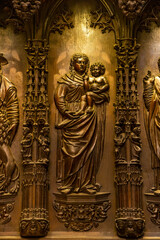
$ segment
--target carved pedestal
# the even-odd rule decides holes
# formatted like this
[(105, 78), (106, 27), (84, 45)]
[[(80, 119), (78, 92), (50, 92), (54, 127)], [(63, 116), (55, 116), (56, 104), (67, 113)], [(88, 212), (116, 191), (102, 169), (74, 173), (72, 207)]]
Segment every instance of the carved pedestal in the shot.
[(147, 210), (151, 213), (151, 217), (150, 218), (152, 222), (153, 223), (159, 227), (160, 227), (160, 195), (158, 195), (158, 196), (153, 193), (145, 193), (145, 195), (147, 199)]
[(107, 212), (110, 207), (111, 207), (111, 203), (108, 199), (108, 195), (111, 193), (100, 192), (102, 193), (91, 194), (91, 195), (83, 193), (76, 194), (72, 193), (67, 195), (59, 193), (54, 193), (55, 197), (55, 200), (53, 204), (58, 220), (64, 224), (66, 228), (69, 228), (75, 231), (88, 231), (94, 227), (98, 227), (99, 223), (104, 222), (107, 217)]

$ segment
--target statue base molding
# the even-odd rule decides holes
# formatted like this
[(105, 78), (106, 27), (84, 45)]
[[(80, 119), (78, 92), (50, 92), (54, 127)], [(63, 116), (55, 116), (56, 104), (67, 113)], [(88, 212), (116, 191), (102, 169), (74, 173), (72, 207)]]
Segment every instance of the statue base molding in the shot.
[(68, 194), (54, 193), (55, 197), (55, 202), (54, 200), (53, 206), (57, 214), (56, 215), (58, 219), (61, 223), (64, 223), (65, 228), (69, 228), (74, 231), (88, 231), (94, 227), (98, 227), (100, 222), (104, 222), (107, 217), (107, 212), (110, 207), (111, 207), (111, 203), (108, 199), (108, 197), (110, 193), (104, 192), (98, 192), (100, 193), (92, 194), (79, 193), (75, 194), (76, 193)]
[(149, 193), (145, 193), (145, 194), (147, 201), (147, 210), (151, 213), (151, 217), (150, 218), (152, 223), (153, 223), (159, 227), (160, 229), (160, 197), (159, 190), (157, 190), (157, 191)]

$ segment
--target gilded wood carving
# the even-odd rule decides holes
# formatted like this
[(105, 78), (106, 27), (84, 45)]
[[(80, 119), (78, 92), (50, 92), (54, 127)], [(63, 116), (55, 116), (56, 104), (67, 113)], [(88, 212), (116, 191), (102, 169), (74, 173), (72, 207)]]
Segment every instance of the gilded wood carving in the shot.
[[(109, 103), (109, 85), (105, 76), (105, 69), (102, 63), (96, 63), (91, 66), (88, 76), (89, 61), (87, 55), (81, 55), (76, 59), (74, 54), (69, 72), (59, 80), (55, 100), (59, 113), (60, 122), (56, 126), (59, 132), (60, 154), (57, 160), (57, 179), (59, 194), (57, 193), (54, 206), (58, 219), (74, 231), (88, 231), (93, 227), (97, 227), (99, 222), (103, 222), (106, 218), (110, 203), (104, 195), (99, 192), (101, 185), (97, 183), (96, 178), (103, 154), (106, 103)], [(116, 37), (115, 46), (117, 61), (116, 77), (117, 87), (117, 95), (115, 107), (116, 117), (114, 142), (115, 146), (115, 176), (117, 204), (116, 219), (115, 219), (118, 236), (126, 238), (138, 238), (143, 235), (145, 221), (142, 204), (142, 185), (141, 158), (142, 145), (140, 136), (141, 130), (139, 119), (139, 105), (137, 91), (137, 69), (136, 64), (139, 47), (135, 38), (137, 29), (149, 29), (150, 22), (155, 22), (159, 27), (158, 1), (154, 1), (154, 8), (148, 13), (148, 17), (140, 15), (147, 1), (131, 0), (112, 0), (116, 16), (100, 9), (91, 12), (92, 20), (90, 26), (94, 28), (98, 27), (105, 33), (113, 30)], [(49, 111), (47, 91), (47, 63), (48, 47), (43, 38), (49, 39), (49, 34), (57, 32), (61, 34), (65, 28), (73, 28), (73, 22), (69, 20), (73, 12), (65, 10), (60, 13), (51, 7), (57, 1), (46, 1), (46, 14), (50, 6), (49, 16), (41, 14), (42, 10), (36, 11), (43, 5), (41, 1), (23, 1), (13, 0), (8, 9), (5, 20), (0, 23), (4, 28), (9, 22), (14, 23), (17, 29), (24, 31), (25, 20), (30, 21), (34, 26), (28, 31), (32, 39), (26, 48), (28, 63), (26, 91), (24, 107), (24, 119), (22, 145), (22, 159), (24, 173), (22, 186), (23, 190), (23, 202), (20, 229), (22, 236), (29, 237), (43, 236), (47, 234), (49, 226), (47, 203), (48, 185), (49, 137), (49, 126), (48, 115)], [(0, 159), (0, 192), (3, 202), (0, 206), (1, 224), (9, 222), (11, 218), (10, 214), (14, 204), (5, 199), (5, 194), (15, 194), (18, 190), (19, 186), (17, 165), (11, 153), (10, 160), (6, 160), (18, 125), (18, 103), (16, 99), (16, 115), (14, 119), (16, 126), (10, 128), (10, 120), (1, 112), (0, 126), (6, 126), (0, 130), (2, 134), (0, 140), (0, 151), (4, 152), (4, 159)], [(150, 71), (144, 79), (144, 99), (146, 111), (146, 130), (152, 153), (152, 167), (155, 173), (155, 179), (153, 189), (154, 195), (159, 196), (159, 115), (158, 111), (159, 107), (159, 77), (152, 77)], [(154, 224), (159, 225), (159, 198), (156, 202), (148, 201), (147, 207), (151, 214), (151, 220)], [(35, 34), (39, 18), (48, 20), (41, 25), (42, 32)], [(115, 30), (116, 21), (119, 22), (119, 36), (117, 29)], [(2, 82), (8, 82), (5, 77), (1, 77)], [(6, 107), (2, 100), (0, 104), (2, 108)], [(122, 12), (117, 10), (118, 2)], [(16, 88), (10, 95), (16, 95)], [(76, 199), (69, 204), (72, 197)], [(13, 87), (11, 82), (8, 90)], [(111, 4), (111, 1), (103, 1)], [(104, 200), (98, 200), (97, 196)], [(33, 40), (36, 36), (38, 40)], [(75, 203), (80, 200), (79, 204)]]
[[(142, 185), (143, 181), (142, 177), (140, 161), (140, 154), (142, 150), (142, 146), (140, 137), (139, 106), (137, 92), (137, 73), (138, 71), (136, 65), (138, 52), (140, 45), (136, 43), (136, 39), (134, 37), (134, 29), (136, 20), (135, 16), (139, 14), (145, 2), (143, 1), (119, 1), (119, 7), (121, 7), (125, 17), (119, 13), (119, 23), (114, 15), (113, 11), (108, 11), (108, 15), (110, 20), (108, 26), (108, 30), (113, 30), (115, 35), (115, 41), (116, 43), (114, 47), (116, 51), (117, 62), (116, 77), (116, 96), (115, 111), (116, 115), (115, 132), (114, 142), (115, 144), (115, 176), (117, 203), (116, 219), (115, 220), (117, 232), (120, 237), (131, 238), (137, 238), (143, 235), (144, 229), (144, 215), (142, 207)], [(103, 26), (103, 19), (97, 17), (97, 24), (90, 26), (96, 27)], [(123, 29), (117, 29), (120, 21), (123, 26)], [(114, 10), (118, 11), (117, 6), (114, 5)], [(106, 31), (102, 31), (104, 34)]]
[(20, 227), (21, 235), (26, 237), (37, 236), (37, 237), (46, 235), (49, 229), (48, 212), (48, 174), (49, 152), (49, 126), (48, 119), (49, 110), (47, 90), (47, 69), (46, 63), (48, 51), (48, 47), (45, 41), (32, 40), (28, 42), (26, 49), (28, 56), (28, 63), (29, 65), (27, 73), (27, 86), (26, 95), (24, 106), (24, 117), (22, 145), (23, 169), (23, 176), (22, 191), (23, 197)]
[(140, 136), (139, 109), (137, 94), (137, 72), (136, 63), (139, 46), (134, 40), (128, 39), (120, 40), (115, 46), (117, 57), (118, 66), (116, 71), (117, 79), (117, 92), (116, 115), (115, 136), (114, 140), (115, 144), (116, 170), (116, 174), (115, 178), (117, 199), (116, 226), (119, 236), (129, 238), (138, 238), (143, 234), (144, 226), (144, 214), (142, 208), (142, 204), (141, 200), (142, 196), (142, 185), (143, 181), (141, 172), (140, 155), (142, 146)]
[(62, 130), (62, 144), (61, 149), (62, 153), (58, 171), (59, 172), (58, 181), (60, 184), (59, 190), (64, 193), (78, 192), (91, 193), (95, 193), (100, 190), (100, 186), (96, 181), (96, 176), (100, 163), (102, 157), (104, 140), (105, 116), (105, 102), (109, 102), (109, 96), (107, 92), (109, 88), (109, 84), (104, 76), (105, 69), (103, 65), (99, 63), (97, 63), (91, 66), (91, 77), (87, 76), (89, 65), (89, 60), (87, 56), (83, 54), (74, 54), (71, 60), (70, 67), (70, 72), (61, 78), (58, 83), (58, 87), (56, 91), (55, 98), (56, 105), (64, 120), (55, 126)]
[[(109, 96), (108, 92), (109, 88), (109, 83), (104, 75), (105, 71), (105, 66), (101, 63), (92, 64), (90, 69), (91, 75), (88, 75), (89, 65), (89, 58), (84, 54), (74, 54), (71, 59), (70, 64), (70, 71), (58, 81), (58, 86), (55, 95), (55, 103), (62, 117), (61, 122), (56, 125), (56, 128), (61, 129), (62, 133), (61, 138), (60, 158), (58, 160), (58, 164), (57, 181), (59, 185), (58, 189), (61, 193), (66, 194), (77, 193), (74, 198), (81, 200), (83, 204), (79, 202), (79, 206), (73, 201), (72, 211), (77, 212), (77, 217), (73, 214), (71, 218), (66, 218), (64, 210), (71, 206), (71, 202), (67, 202), (67, 196), (65, 205), (60, 202), (56, 193), (56, 202), (54, 207), (57, 212), (57, 217), (61, 222), (65, 222), (65, 226), (70, 228), (75, 231), (88, 231), (94, 226), (96, 226), (96, 222), (101, 222), (105, 220), (107, 211), (110, 206), (110, 202), (106, 199), (107, 195), (103, 194), (104, 200), (100, 202), (96, 202), (96, 196), (92, 195), (100, 191), (101, 185), (96, 180), (96, 176), (99, 168), (103, 153), (104, 142), (106, 103), (109, 102)], [(94, 217), (87, 219), (86, 214), (91, 214), (91, 210), (92, 208), (92, 216), (97, 216), (97, 221)], [(85, 194), (93, 194), (84, 202)], [(91, 208), (89, 201), (93, 201), (93, 198), (95, 202)], [(97, 214), (97, 213), (101, 208), (103, 216), (101, 219), (101, 213)], [(80, 218), (80, 212), (83, 213), (83, 217)], [(63, 213), (61, 217), (60, 216), (61, 210)], [(78, 209), (82, 210), (78, 213)]]

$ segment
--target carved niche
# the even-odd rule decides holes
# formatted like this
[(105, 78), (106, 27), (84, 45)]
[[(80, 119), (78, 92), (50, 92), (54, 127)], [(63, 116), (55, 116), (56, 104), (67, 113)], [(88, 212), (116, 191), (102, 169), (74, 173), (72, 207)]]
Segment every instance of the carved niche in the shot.
[[(48, 73), (47, 64), (49, 45), (49, 34), (57, 32), (61, 33), (66, 27), (70, 28), (73, 27), (72, 21), (70, 18), (72, 12), (65, 9), (57, 11), (57, 14), (54, 13), (53, 2), (49, 1), (46, 4), (46, 8), (52, 14), (48, 20), (48, 13), (42, 17), (41, 22), (35, 26), (26, 21), (26, 29), (28, 29), (27, 36), (30, 36), (31, 39), (28, 39), (28, 43), (25, 48), (27, 55), (28, 64), (25, 100), (23, 107), (24, 112), (23, 133), (23, 137), (21, 142), (22, 146), (23, 168), (22, 197), (22, 209), (20, 223), (20, 231), (22, 237), (42, 237), (47, 235), (49, 229), (48, 206), (48, 194), (49, 182), (48, 171), (50, 147), (49, 130), (49, 114), (48, 91)], [(16, 7), (24, 10), (26, 6), (26, 11), (21, 17), (26, 18), (30, 16), (29, 8), (33, 8), (37, 1), (28, 2), (16, 1)], [(42, 14), (42, 7), (35, 16), (35, 22), (38, 22), (37, 17)], [(42, 23), (43, 27), (39, 28)], [(33, 35), (35, 39), (32, 39)], [(39, 5), (37, 7), (38, 10)]]
[[(144, 227), (144, 215), (142, 207), (142, 183), (143, 183), (141, 166), (140, 161), (140, 154), (142, 149), (140, 135), (139, 108), (137, 89), (137, 75), (138, 71), (136, 65), (138, 52), (140, 45), (136, 43), (136, 39), (132, 35), (133, 28), (135, 21), (131, 23), (133, 16), (137, 15), (142, 8), (144, 3), (143, 1), (119, 1), (119, 3), (125, 13), (130, 19), (120, 15), (119, 22), (126, 21), (122, 31), (121, 29), (117, 29), (117, 24), (116, 19), (113, 14), (108, 15), (108, 24), (106, 30), (114, 30), (115, 38), (116, 43), (114, 47), (116, 51), (117, 62), (116, 77), (116, 96), (115, 111), (116, 117), (114, 142), (115, 144), (115, 172), (116, 194), (117, 207), (115, 223), (118, 234), (120, 237), (131, 238), (137, 238), (143, 235)], [(92, 21), (98, 24), (92, 24), (93, 27), (103, 28), (103, 15), (97, 14), (97, 20), (94, 19), (96, 15), (93, 15)], [(127, 29), (129, 25), (131, 29)], [(102, 33), (107, 32), (102, 30)], [(117, 7), (114, 8), (118, 11)]]
[(89, 65), (89, 60), (87, 55), (79, 53), (73, 55), (70, 61), (70, 71), (59, 80), (55, 96), (55, 102), (62, 119), (55, 127), (62, 130), (61, 135), (60, 157), (58, 160), (58, 166), (57, 181), (59, 185), (58, 189), (62, 194), (55, 193), (56, 198), (54, 207), (57, 212), (57, 216), (60, 221), (65, 223), (65, 226), (70, 228), (75, 231), (87, 231), (100, 222), (103, 222), (107, 216), (107, 211), (110, 207), (110, 203), (107, 199), (108, 193), (99, 193), (101, 186), (96, 180), (97, 172), (99, 168), (103, 152), (104, 139), (105, 119), (106, 103), (109, 102), (109, 97), (108, 93), (109, 85), (105, 76), (103, 76), (105, 72), (105, 68), (103, 64), (99, 63), (92, 64), (90, 69), (91, 75), (88, 75)]
[(17, 90), (13, 83), (8, 80), (2, 73), (2, 66), (8, 64), (8, 61), (4, 58), (3, 54), (0, 54), (0, 224), (8, 223), (12, 219), (10, 214), (14, 207), (14, 199), (19, 189), (19, 170), (17, 165), (16, 160), (12, 153), (11, 146), (17, 130), (19, 122), (19, 105), (17, 97)]

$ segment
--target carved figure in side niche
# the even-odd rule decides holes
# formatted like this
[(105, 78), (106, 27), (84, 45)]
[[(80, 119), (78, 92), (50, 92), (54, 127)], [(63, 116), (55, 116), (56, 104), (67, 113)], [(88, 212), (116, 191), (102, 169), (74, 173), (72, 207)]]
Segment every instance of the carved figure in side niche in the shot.
[[(65, 75), (58, 82), (58, 86), (55, 95), (55, 102), (57, 107), (63, 118), (63, 121), (56, 126), (62, 130), (62, 141), (61, 152), (62, 166), (58, 166), (62, 168), (62, 176), (60, 182), (61, 185), (58, 189), (63, 193), (80, 192), (91, 193), (95, 193), (100, 190), (100, 185), (96, 181), (96, 176), (102, 156), (104, 136), (104, 124), (100, 120), (102, 117), (104, 123), (105, 119), (105, 115), (103, 111), (101, 116), (99, 116), (99, 109), (102, 110), (95, 107), (95, 111), (87, 112), (88, 105), (86, 108), (86, 111), (82, 111), (82, 105), (81, 100), (84, 95), (86, 99), (86, 90), (84, 86), (84, 82), (87, 81), (88, 77), (89, 59), (85, 54), (74, 54), (70, 62), (70, 72)], [(86, 100), (85, 105), (86, 107)]]
[[(158, 76), (151, 76), (151, 72), (149, 70), (148, 73), (144, 78), (143, 80), (144, 86), (144, 90), (143, 95), (145, 107), (145, 116), (144, 114), (145, 119), (145, 123), (146, 131), (149, 143), (151, 150), (151, 154), (152, 168), (154, 169), (154, 173), (155, 177), (153, 190), (154, 190), (155, 194), (160, 194), (160, 77)], [(160, 58), (158, 61), (158, 66), (160, 71)]]
[(105, 102), (109, 102), (110, 98), (108, 92), (109, 88), (109, 84), (105, 76), (103, 76), (105, 72), (105, 68), (103, 64), (99, 62), (98, 63), (92, 64), (90, 68), (90, 71), (92, 76), (88, 77), (88, 75), (84, 80), (84, 88), (86, 92), (86, 95), (82, 96), (81, 101), (81, 110), (76, 114), (79, 114), (83, 112), (85, 109), (87, 104), (87, 107), (88, 105), (87, 112), (93, 111), (93, 103), (97, 105), (99, 105)]
[(47, 127), (43, 127), (38, 138), (38, 141), (40, 145), (40, 154), (39, 158), (42, 160), (46, 159), (45, 160), (49, 159), (48, 158), (49, 150), (49, 128)]
[(142, 146), (140, 138), (140, 131), (141, 133), (140, 127), (135, 127), (131, 133), (131, 152), (132, 160), (130, 161), (135, 162), (136, 162), (140, 160), (140, 155)]
[(24, 127), (23, 130), (24, 134), (23, 132), (23, 138), (21, 142), (23, 148), (22, 152), (23, 156), (23, 158), (27, 158), (27, 159), (31, 158), (32, 149), (33, 137), (33, 133), (32, 135), (31, 131), (29, 127)]
[[(3, 180), (1, 180), (0, 185), (0, 190), (1, 192), (5, 190), (12, 180), (13, 175), (17, 167), (15, 160), (12, 154), (11, 147), (12, 142), (16, 133), (19, 121), (19, 108), (17, 96), (17, 91), (14, 85), (7, 78), (3, 76), (2, 71), (2, 65), (6, 65), (8, 62), (3, 56), (3, 54), (0, 54), (0, 150), (1, 162), (2, 160), (1, 166), (5, 166), (4, 173), (5, 171), (5, 178), (3, 175)], [(14, 180), (16, 179), (15, 177)]]
[(115, 144), (115, 152), (116, 160), (119, 161), (124, 161), (126, 160), (125, 151), (126, 153), (125, 148), (125, 144), (127, 137), (125, 132), (123, 132), (123, 129), (121, 127), (117, 126), (115, 128), (115, 136), (114, 140)]

